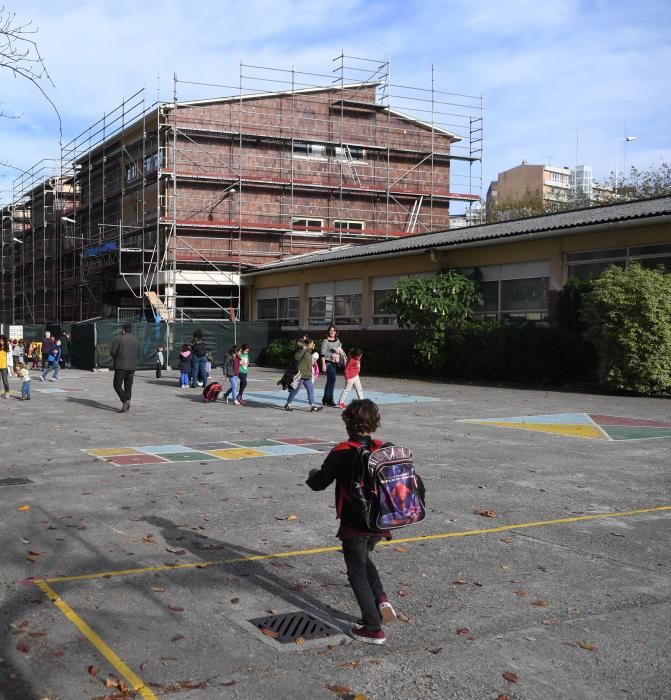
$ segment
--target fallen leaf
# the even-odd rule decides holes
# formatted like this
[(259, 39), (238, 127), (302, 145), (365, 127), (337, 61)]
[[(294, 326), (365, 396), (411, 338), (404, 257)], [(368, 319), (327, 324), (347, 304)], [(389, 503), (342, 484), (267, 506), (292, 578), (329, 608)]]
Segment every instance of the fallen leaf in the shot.
[(332, 692), (344, 696), (348, 695), (352, 693), (352, 689), (348, 687), (340, 685), (335, 684), (329, 685), (326, 687)]
[(140, 664), (139, 669), (143, 671), (146, 669), (149, 663), (149, 662), (147, 659)]
[(29, 505), (22, 505), (17, 507), (17, 511), (26, 511), (30, 510), (31, 506)]
[(590, 652), (595, 652), (599, 649), (598, 648), (595, 644), (589, 642), (583, 641), (579, 641), (578, 644), (579, 647), (585, 650), (592, 651)]
[(17, 650), (22, 652), (23, 653), (29, 653), (31, 648), (30, 645), (25, 642), (19, 642), (16, 646)]
[(47, 634), (48, 633), (44, 632), (34, 631), (36, 632), (31, 632), (29, 633), (29, 637), (33, 638), (37, 638), (46, 636)]
[(305, 639), (303, 637), (299, 637), (294, 640), (296, 645), (301, 645), (305, 643)]
[(508, 571), (510, 570), (510, 566), (506, 565), (501, 565), (500, 569), (504, 571)]
[(538, 569), (544, 572), (553, 572), (554, 570), (549, 567), (545, 566), (539, 566)]
[(514, 592), (518, 597), (520, 597), (524, 596), (528, 594), (528, 590), (521, 589)]
[(183, 680), (178, 682), (178, 686), (183, 689), (203, 689), (207, 687), (207, 682), (205, 681), (196, 682), (194, 681)]
[(111, 677), (108, 677), (105, 682), (105, 687), (112, 688), (118, 688), (119, 686), (119, 681)]
[(486, 486), (484, 485), (480, 485), (479, 484), (478, 489), (484, 489), (482, 490), (486, 489)]
[(510, 696), (507, 694), (501, 694), (497, 696), (496, 700), (511, 700), (511, 696)]
[(463, 627), (456, 630), (456, 634), (460, 636), (465, 636), (470, 632), (469, 628)]
[(513, 541), (513, 539), (511, 538), (505, 537), (507, 538), (502, 538), (499, 540), (507, 544), (511, 544)]
[(167, 608), (174, 612), (184, 612), (184, 609), (181, 607), (173, 605), (168, 605)]
[(225, 687), (231, 687), (235, 685), (236, 685), (237, 681), (236, 680), (232, 680), (221, 684)]
[(555, 624), (554, 620), (546, 619), (542, 621), (543, 626), (544, 625), (550, 625)]
[(403, 546), (397, 546), (392, 549), (395, 551), (401, 553), (406, 553), (408, 552), (408, 548)]
[(406, 597), (409, 595), (408, 591), (402, 589), (398, 591), (399, 598), (400, 597)]
[(99, 672), (99, 668), (95, 665), (91, 665), (88, 669), (88, 673), (93, 677), (97, 676)]
[(165, 590), (164, 588), (160, 587), (152, 587), (150, 590), (153, 592), (164, 592)]
[(474, 513), (485, 517), (490, 517), (488, 518), (494, 517), (496, 513), (495, 512), (494, 510), (489, 510), (484, 508), (480, 508), (474, 511)]
[(32, 550), (28, 550), (28, 554), (32, 556), (41, 556), (42, 553), (37, 551)]
[(481, 582), (477, 581), (473, 581), (473, 585), (479, 587), (483, 587), (483, 584)]
[(378, 658), (371, 658), (370, 660), (369, 658), (369, 663), (376, 665), (380, 665), (383, 663), (382, 659)]
[(441, 645), (440, 647), (430, 648), (427, 650), (431, 651), (429, 652), (435, 655), (441, 653), (443, 649), (443, 648)]
[(229, 600), (233, 604), (238, 604), (240, 601), (239, 597), (235, 597)]
[(346, 669), (355, 668), (359, 666), (361, 662), (358, 660), (355, 660), (347, 662), (337, 665), (337, 668), (342, 669)]
[(467, 581), (463, 579), (452, 580), (452, 584), (457, 585), (463, 585), (467, 584)]
[(176, 555), (182, 555), (186, 553), (186, 550), (169, 547), (166, 547), (166, 551), (170, 552)]
[(620, 533), (610, 532), (610, 535), (617, 537), (625, 537), (625, 535)]
[(535, 600), (531, 602), (531, 605), (538, 607), (547, 607), (551, 604), (546, 600)]
[(505, 680), (511, 683), (516, 683), (519, 681), (519, 677), (513, 672), (505, 672), (501, 674)]
[(173, 636), (170, 641), (173, 642), (178, 641), (182, 639), (184, 639), (184, 635), (180, 634), (176, 634), (178, 635)]
[(294, 521), (298, 520), (298, 516), (291, 514), (293, 515), (289, 515), (287, 518), (288, 521)]
[(267, 636), (268, 636), (274, 639), (278, 638), (280, 635), (279, 633), (275, 631), (268, 628), (262, 627), (260, 627), (260, 631)]

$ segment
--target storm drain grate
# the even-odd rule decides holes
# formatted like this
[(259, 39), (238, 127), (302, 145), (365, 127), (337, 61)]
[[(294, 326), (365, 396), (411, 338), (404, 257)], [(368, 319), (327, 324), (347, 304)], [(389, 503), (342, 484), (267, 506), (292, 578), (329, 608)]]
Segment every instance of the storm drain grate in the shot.
[(18, 478), (10, 478), (0, 479), (0, 487), (7, 486), (30, 484), (35, 483), (27, 478), (16, 477)]
[(302, 611), (284, 613), (248, 620), (268, 636), (281, 643), (295, 642), (299, 639), (308, 640), (324, 638), (342, 634), (342, 632), (309, 614)]

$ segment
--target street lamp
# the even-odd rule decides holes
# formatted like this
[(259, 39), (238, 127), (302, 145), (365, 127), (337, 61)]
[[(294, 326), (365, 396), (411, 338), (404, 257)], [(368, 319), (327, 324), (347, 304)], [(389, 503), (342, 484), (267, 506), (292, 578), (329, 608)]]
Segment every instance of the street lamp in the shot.
[[(615, 197), (617, 197), (618, 181), (618, 163), (619, 143), (620, 141), (624, 142), (626, 148), (626, 143), (637, 140), (637, 136), (627, 136), (623, 137), (616, 137), (615, 160), (615, 170), (614, 193)], [(625, 151), (625, 163), (626, 161), (626, 149)]]

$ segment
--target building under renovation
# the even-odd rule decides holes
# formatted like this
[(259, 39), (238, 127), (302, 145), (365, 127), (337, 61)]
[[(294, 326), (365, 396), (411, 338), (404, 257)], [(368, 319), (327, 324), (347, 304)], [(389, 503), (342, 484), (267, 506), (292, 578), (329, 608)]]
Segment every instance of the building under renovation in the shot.
[(189, 320), (241, 318), (241, 274), (262, 264), (326, 249), (448, 229), (451, 203), (460, 202), (461, 211), (481, 200), (482, 99), (391, 84), (388, 63), (339, 56), (332, 76), (242, 65), (236, 88), (173, 80), (173, 100), (149, 102), (147, 91), (138, 92), (62, 147), (59, 161), (43, 161), (14, 181), (12, 203), (2, 208), (2, 320), (15, 323), (70, 322), (95, 318)]

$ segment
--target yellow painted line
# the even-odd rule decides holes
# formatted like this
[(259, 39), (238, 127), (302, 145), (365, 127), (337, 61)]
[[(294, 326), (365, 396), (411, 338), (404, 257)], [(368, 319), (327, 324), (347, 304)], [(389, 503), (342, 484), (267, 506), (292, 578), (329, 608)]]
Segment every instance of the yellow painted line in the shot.
[[(142, 574), (183, 569), (204, 568), (221, 565), (309, 555), (336, 552), (341, 551), (341, 546), (335, 546), (238, 557), (222, 560), (202, 561), (171, 566), (163, 565), (69, 576), (53, 577), (35, 581), (43, 581), (51, 583), (76, 581)], [(610, 518), (623, 517), (656, 512), (671, 511), (671, 505), (662, 506), (609, 513), (577, 516), (557, 519), (526, 522), (495, 527), (403, 538), (397, 538), (388, 542), (381, 542), (380, 545), (394, 545), (400, 543), (405, 543), (492, 534), (519, 529)]]
[(610, 437), (596, 425), (582, 424), (547, 423), (521, 422), (489, 421), (470, 420), (469, 423), (513, 429), (547, 433), (587, 439), (610, 440)]
[(142, 698), (157, 700), (157, 696), (152, 691), (98, 635), (62, 598), (55, 593), (45, 580), (37, 579), (35, 583), (63, 614), (111, 664), (117, 673), (127, 681), (135, 692), (140, 694)]

